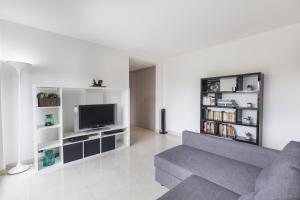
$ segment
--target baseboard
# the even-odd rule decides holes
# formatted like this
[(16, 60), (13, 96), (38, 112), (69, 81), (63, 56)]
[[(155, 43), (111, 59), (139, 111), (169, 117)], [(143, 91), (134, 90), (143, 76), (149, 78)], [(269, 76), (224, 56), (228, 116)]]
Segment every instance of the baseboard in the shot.
[[(182, 136), (182, 133), (170, 130), (167, 130), (167, 134), (178, 136), (182, 137), (180, 136)], [(154, 131), (157, 133), (160, 134), (160, 130), (158, 129)]]
[(169, 134), (181, 137), (182, 135), (183, 134), (175, 131), (171, 131), (169, 130), (168, 132)]
[(6, 174), (6, 170), (4, 169), (2, 170), (0, 170), (0, 176), (5, 175)]

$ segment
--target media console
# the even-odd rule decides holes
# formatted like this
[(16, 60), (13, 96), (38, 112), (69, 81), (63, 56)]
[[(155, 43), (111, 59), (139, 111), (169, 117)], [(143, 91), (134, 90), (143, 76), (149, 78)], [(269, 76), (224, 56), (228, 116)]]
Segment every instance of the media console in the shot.
[(126, 142), (125, 140), (128, 133), (128, 128), (126, 127), (114, 126), (116, 127), (111, 127), (106, 129), (94, 130), (85, 132), (75, 133), (70, 132), (65, 134), (66, 135), (63, 139), (63, 159), (64, 157), (63, 163), (67, 163), (85, 158), (86, 157), (97, 155), (103, 153), (120, 148), (125, 147)]
[[(46, 171), (60, 167), (65, 164), (75, 163), (72, 161), (82, 161), (86, 158), (96, 157), (107, 152), (125, 148), (130, 146), (129, 111), (129, 88), (111, 88), (75, 87), (67, 87), (43, 85), (33, 85), (32, 90), (33, 103), (34, 155), (34, 166), (37, 171)], [(74, 124), (74, 108), (79, 105), (93, 105), (97, 104), (112, 104), (116, 106), (115, 119), (114, 124), (97, 130), (93, 129), (85, 132), (81, 132), (75, 129)], [(37, 97), (42, 96), (46, 94), (54, 96), (56, 99), (55, 104), (49, 104), (42, 105)], [(50, 165), (45, 164), (44, 161), (48, 150), (50, 150), (55, 159), (54, 163)], [(47, 116), (51, 115), (52, 121), (52, 125), (48, 126), (45, 122)]]

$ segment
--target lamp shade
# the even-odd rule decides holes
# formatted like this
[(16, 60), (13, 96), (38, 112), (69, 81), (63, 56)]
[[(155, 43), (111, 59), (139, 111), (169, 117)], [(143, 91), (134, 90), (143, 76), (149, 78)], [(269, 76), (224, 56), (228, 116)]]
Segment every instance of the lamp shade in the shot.
[(16, 68), (14, 69), (20, 70), (30, 68), (32, 67), (32, 64), (23, 62), (11, 61), (6, 61), (6, 64), (10, 66)]

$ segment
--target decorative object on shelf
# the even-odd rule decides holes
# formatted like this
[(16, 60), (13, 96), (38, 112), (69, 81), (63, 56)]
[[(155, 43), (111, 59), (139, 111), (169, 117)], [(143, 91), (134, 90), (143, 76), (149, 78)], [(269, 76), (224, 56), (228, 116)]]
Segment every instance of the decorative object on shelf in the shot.
[(208, 82), (208, 92), (219, 92), (220, 90), (220, 81), (218, 80), (211, 80), (209, 81)]
[(251, 116), (246, 117), (248, 118), (244, 118), (245, 120), (245, 124), (251, 125), (252, 124), (252, 120)]
[(38, 107), (45, 107), (60, 106), (60, 99), (58, 94), (54, 93), (49, 93), (41, 92), (37, 94), (38, 103)]
[(53, 150), (46, 150), (45, 153), (43, 160), (43, 166), (45, 167), (50, 166), (54, 164), (55, 164), (55, 156)]
[(106, 86), (101, 85), (103, 84), (103, 80), (98, 80), (97, 82), (94, 78), (93, 80), (93, 85), (92, 83), (91, 87), (101, 87), (105, 88)]
[(249, 132), (248, 132), (244, 135), (246, 135), (246, 140), (250, 140), (248, 141), (252, 140), (252, 134)]
[(250, 102), (249, 101), (246, 105), (247, 108), (252, 108), (253, 104)]
[(247, 85), (247, 91), (253, 91), (253, 86), (251, 85)]
[(46, 114), (45, 117), (44, 122), (45, 120), (45, 126), (53, 126), (54, 124), (54, 119), (53, 114)]

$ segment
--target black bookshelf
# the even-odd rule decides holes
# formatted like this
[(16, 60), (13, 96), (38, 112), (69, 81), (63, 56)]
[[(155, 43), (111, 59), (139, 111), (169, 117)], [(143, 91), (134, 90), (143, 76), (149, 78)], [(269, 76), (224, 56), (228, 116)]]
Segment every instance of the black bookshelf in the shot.
[[(200, 129), (201, 133), (215, 135), (213, 136), (225, 137), (237, 141), (257, 145), (261, 145), (262, 133), (261, 135), (263, 116), (263, 99), (264, 77), (263, 73), (258, 72), (256, 73), (240, 74), (205, 78), (201, 78), (200, 118)], [(229, 100), (234, 100), (238, 102), (242, 102), (251, 99), (252, 106), (248, 106), (243, 103), (237, 103), (237, 105), (231, 106), (218, 105), (221, 100), (227, 99), (232, 96)], [(250, 124), (243, 122), (245, 115), (250, 112), (254, 119)], [(251, 139), (247, 139), (245, 135), (248, 128), (252, 135)], [(223, 120), (224, 116), (228, 114), (229, 112), (232, 119), (228, 121)], [(208, 104), (204, 102), (204, 98), (209, 99), (213, 99), (213, 101)], [(213, 131), (208, 131), (207, 125), (210, 124), (209, 126), (214, 126)], [(228, 130), (230, 126), (230, 135), (226, 135)], [(209, 112), (213, 113), (212, 117), (208, 117)], [(218, 115), (216, 119), (214, 115)]]

